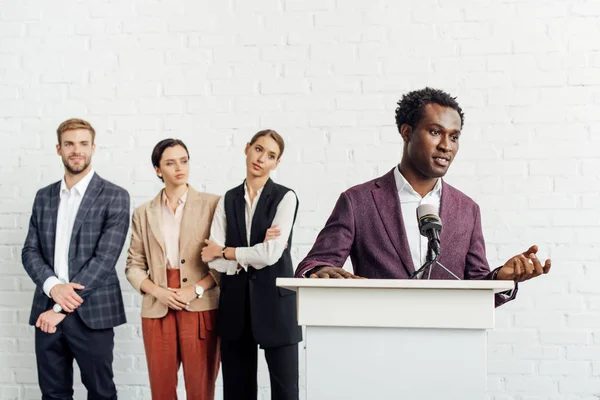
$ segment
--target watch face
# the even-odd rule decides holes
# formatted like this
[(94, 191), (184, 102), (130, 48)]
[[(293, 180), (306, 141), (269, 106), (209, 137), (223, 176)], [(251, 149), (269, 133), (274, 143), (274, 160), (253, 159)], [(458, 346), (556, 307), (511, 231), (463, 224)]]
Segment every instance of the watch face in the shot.
[(53, 309), (54, 312), (59, 313), (63, 310), (62, 309), (60, 305), (58, 304), (54, 304)]
[(195, 291), (198, 297), (200, 297), (202, 296), (204, 292), (204, 288), (201, 286), (197, 285), (195, 288)]

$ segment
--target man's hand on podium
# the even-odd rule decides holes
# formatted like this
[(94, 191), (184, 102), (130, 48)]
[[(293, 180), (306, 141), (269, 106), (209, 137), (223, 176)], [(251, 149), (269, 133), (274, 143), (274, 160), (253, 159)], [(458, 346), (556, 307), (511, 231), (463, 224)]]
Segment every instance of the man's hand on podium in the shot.
[(349, 272), (341, 268), (335, 267), (326, 266), (322, 267), (317, 267), (312, 270), (308, 278), (320, 278), (327, 279), (331, 278), (338, 279), (366, 279), (361, 277), (360, 277)]
[(500, 269), (497, 274), (496, 279), (501, 280), (511, 280), (517, 282), (522, 282), (549, 272), (551, 267), (551, 260), (547, 259), (543, 266), (536, 255), (538, 248), (535, 244), (525, 252), (517, 255), (508, 260)]

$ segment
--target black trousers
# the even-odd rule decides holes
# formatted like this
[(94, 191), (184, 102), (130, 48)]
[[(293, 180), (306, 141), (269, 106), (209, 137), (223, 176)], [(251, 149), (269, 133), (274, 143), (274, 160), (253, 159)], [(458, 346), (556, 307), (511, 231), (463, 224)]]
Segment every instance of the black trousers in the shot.
[[(221, 340), (221, 354), (224, 400), (257, 400), (257, 366), (258, 346), (253, 336), (250, 321), (250, 311), (248, 306), (246, 314), (244, 330), (242, 336), (239, 340)], [(271, 400), (299, 400), (298, 344), (269, 348), (264, 348), (265, 356), (268, 367), (270, 379), (271, 395)]]
[(73, 400), (73, 360), (76, 360), (81, 372), (81, 379), (88, 392), (88, 400), (117, 400), (117, 392), (114, 384), (112, 367), (114, 343), (114, 329), (93, 330), (87, 327), (74, 311), (67, 315), (57, 327), (57, 331), (52, 334), (43, 333), (39, 328), (35, 328), (35, 345), (39, 384), (42, 392), (42, 400)]

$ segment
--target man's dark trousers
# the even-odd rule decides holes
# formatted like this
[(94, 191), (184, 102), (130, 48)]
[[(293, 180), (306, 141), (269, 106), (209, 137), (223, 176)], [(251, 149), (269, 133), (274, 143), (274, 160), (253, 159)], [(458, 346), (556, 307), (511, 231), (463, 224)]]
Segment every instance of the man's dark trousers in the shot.
[(73, 400), (73, 360), (77, 361), (81, 374), (82, 381), (88, 392), (88, 400), (117, 400), (117, 393), (113, 380), (113, 372), (112, 368), (114, 341), (114, 328), (102, 329), (91, 329), (86, 326), (76, 312), (67, 315), (57, 327), (57, 331), (52, 334), (44, 333), (39, 329), (35, 328), (35, 348), (36, 352), (39, 384), (42, 391), (42, 400)]

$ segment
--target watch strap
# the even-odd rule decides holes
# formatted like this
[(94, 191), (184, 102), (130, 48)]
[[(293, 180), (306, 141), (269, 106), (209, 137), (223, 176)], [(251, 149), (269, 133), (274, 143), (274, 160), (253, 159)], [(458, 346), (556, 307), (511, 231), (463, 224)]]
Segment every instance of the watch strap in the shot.
[[(66, 315), (67, 313), (63, 310), (61, 306), (56, 303), (55, 303), (52, 308), (52, 310), (58, 313)], [(56, 308), (56, 306), (58, 306), (58, 312)]]

